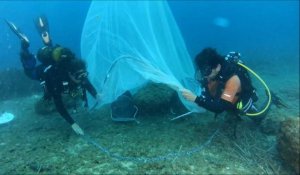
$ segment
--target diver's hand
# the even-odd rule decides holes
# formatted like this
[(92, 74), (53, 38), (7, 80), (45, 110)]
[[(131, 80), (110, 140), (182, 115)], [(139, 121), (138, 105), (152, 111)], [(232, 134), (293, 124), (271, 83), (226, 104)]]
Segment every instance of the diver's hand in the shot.
[(189, 101), (194, 102), (195, 101), (197, 97), (194, 93), (187, 89), (182, 89), (181, 92), (184, 98)]
[(71, 125), (72, 128), (76, 134), (84, 136), (82, 135), (84, 135), (84, 131), (81, 129), (77, 123), (75, 123)]

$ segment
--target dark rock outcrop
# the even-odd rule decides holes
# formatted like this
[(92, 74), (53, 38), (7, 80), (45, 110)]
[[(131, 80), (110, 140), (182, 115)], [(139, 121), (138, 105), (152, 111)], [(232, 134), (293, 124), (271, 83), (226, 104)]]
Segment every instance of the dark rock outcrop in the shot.
[(261, 126), (260, 127), (262, 132), (269, 135), (277, 135), (280, 129), (281, 122), (284, 120), (280, 117), (275, 117), (275, 115), (271, 115), (271, 117), (268, 117), (261, 122)]
[(291, 118), (286, 120), (282, 122), (278, 137), (278, 149), (280, 154), (284, 161), (294, 169), (297, 174), (299, 174), (300, 173), (299, 168), (300, 146), (299, 129), (299, 117), (295, 118)]
[(184, 108), (181, 103), (179, 99), (176, 91), (172, 89), (168, 86), (164, 84), (156, 83), (148, 83), (147, 85), (141, 88), (140, 89), (137, 93), (135, 93), (133, 97), (135, 102), (139, 109), (139, 114), (156, 114), (169, 113), (171, 108), (176, 108), (176, 110), (181, 109), (179, 108)]

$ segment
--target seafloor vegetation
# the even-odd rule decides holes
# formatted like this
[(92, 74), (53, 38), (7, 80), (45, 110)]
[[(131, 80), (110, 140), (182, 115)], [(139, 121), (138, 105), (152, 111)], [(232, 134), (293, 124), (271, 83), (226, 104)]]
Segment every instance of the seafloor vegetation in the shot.
[[(152, 89), (157, 89), (160, 93), (149, 95), (147, 88), (143, 89), (147, 99), (139, 93), (134, 98), (141, 104), (140, 108), (148, 112), (140, 113), (137, 117), (140, 123), (131, 122), (127, 123), (116, 123), (111, 120), (109, 106), (104, 106), (99, 109), (91, 111), (78, 110), (73, 116), (83, 128), (92, 141), (90, 142), (83, 138), (76, 135), (64, 120), (52, 109), (44, 114), (37, 102), (41, 99), (41, 95), (31, 95), (27, 97), (20, 97), (12, 96), (5, 100), (0, 100), (0, 111), (12, 112), (17, 117), (11, 122), (0, 126), (0, 163), (1, 167), (0, 174), (295, 174), (299, 167), (299, 126), (299, 83), (295, 82), (286, 87), (282, 86), (277, 87), (273, 84), (272, 88), (282, 97), (289, 108), (280, 108), (272, 107), (267, 119), (259, 126), (255, 125), (250, 118), (244, 118), (239, 124), (237, 130), (237, 138), (233, 138), (233, 126), (227, 115), (222, 115), (215, 118), (212, 113), (193, 114), (187, 117), (173, 121), (169, 120), (182, 110), (170, 110), (165, 104), (171, 102), (167, 100), (155, 107), (161, 106), (165, 109), (150, 113), (154, 110), (146, 106), (155, 99), (162, 99), (158, 86), (151, 85)], [(131, 160), (119, 160), (111, 156), (135, 157)], [(166, 96), (171, 97), (170, 93), (163, 87)], [(94, 144), (96, 143), (106, 149), (102, 150)], [(292, 145), (293, 139), (298, 145)], [(103, 152), (108, 150), (112, 155)], [(168, 160), (162, 159), (167, 155)], [(144, 98), (144, 102), (139, 101)]]

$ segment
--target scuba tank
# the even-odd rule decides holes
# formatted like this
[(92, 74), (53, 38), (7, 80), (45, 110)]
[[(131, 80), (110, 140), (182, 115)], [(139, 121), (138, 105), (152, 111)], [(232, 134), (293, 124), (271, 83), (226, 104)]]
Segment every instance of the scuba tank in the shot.
[[(246, 101), (244, 96), (244, 98), (241, 97), (241, 100), (237, 102), (236, 108), (243, 114), (247, 116), (258, 116), (266, 112), (270, 105), (272, 100), (272, 96), (270, 91), (264, 80), (251, 69), (245, 65), (243, 63), (240, 59), (241, 55), (240, 53), (236, 52), (230, 52), (225, 58), (225, 60), (236, 67), (236, 72), (239, 76), (244, 84), (242, 87), (246, 91), (245, 93), (248, 99)], [(255, 89), (252, 85), (249, 73), (250, 73), (255, 76), (264, 87), (265, 88), (268, 99), (266, 106), (262, 108), (263, 109), (259, 111), (254, 113), (247, 112), (252, 108), (254, 101), (255, 103), (258, 99), (256, 94)]]

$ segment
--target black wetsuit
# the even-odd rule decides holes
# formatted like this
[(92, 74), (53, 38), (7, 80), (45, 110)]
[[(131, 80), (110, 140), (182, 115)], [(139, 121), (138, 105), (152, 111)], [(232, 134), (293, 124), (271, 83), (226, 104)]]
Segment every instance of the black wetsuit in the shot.
[[(84, 100), (86, 101), (86, 90), (96, 99), (97, 91), (93, 86), (88, 79), (84, 80), (82, 83), (78, 84), (74, 83), (70, 78), (67, 72), (56, 65), (49, 65), (41, 64), (36, 67), (36, 61), (34, 55), (30, 53), (27, 49), (21, 50), (20, 55), (24, 70), (25, 74), (31, 79), (40, 81), (41, 82), (45, 81), (45, 98), (49, 99), (53, 98), (57, 110), (60, 114), (68, 123), (72, 125), (75, 122), (68, 112), (62, 100), (62, 95), (68, 87), (69, 92), (78, 88), (81, 88)], [(67, 83), (67, 87), (62, 84)]]
[[(62, 95), (66, 90), (66, 89), (70, 92), (77, 89), (82, 91), (83, 97), (84, 95), (84, 100), (86, 100), (86, 90), (95, 98), (96, 98), (97, 92), (95, 88), (93, 86), (88, 79), (79, 84), (74, 83), (69, 77), (67, 73), (64, 71), (54, 66), (50, 66), (45, 70), (44, 75), (46, 93), (48, 97), (52, 97), (56, 106), (57, 110), (60, 114), (68, 123), (72, 125), (74, 121), (66, 109), (62, 100)], [(67, 86), (62, 84), (67, 83)]]
[[(266, 106), (268, 99), (263, 103), (262, 107), (255, 107), (255, 103), (258, 99), (256, 94), (255, 89), (252, 84), (249, 74), (242, 67), (225, 62), (222, 64), (222, 68), (218, 75), (215, 79), (219, 82), (219, 86), (217, 88), (215, 97), (212, 97), (209, 92), (208, 83), (207, 81), (202, 81), (201, 84), (204, 90), (202, 93), (202, 96), (198, 96), (195, 100), (196, 104), (218, 114), (224, 111), (228, 111), (240, 116), (249, 113), (256, 113), (263, 110), (261, 108)], [(241, 87), (242, 91), (238, 93), (239, 98), (236, 103), (232, 104), (232, 103), (220, 98), (226, 83), (233, 75), (237, 75), (241, 82)], [(260, 122), (265, 117), (268, 112), (270, 108), (269, 108), (262, 113), (261, 114), (251, 118)], [(238, 101), (242, 101), (244, 105), (243, 109), (237, 109), (236, 104)]]

